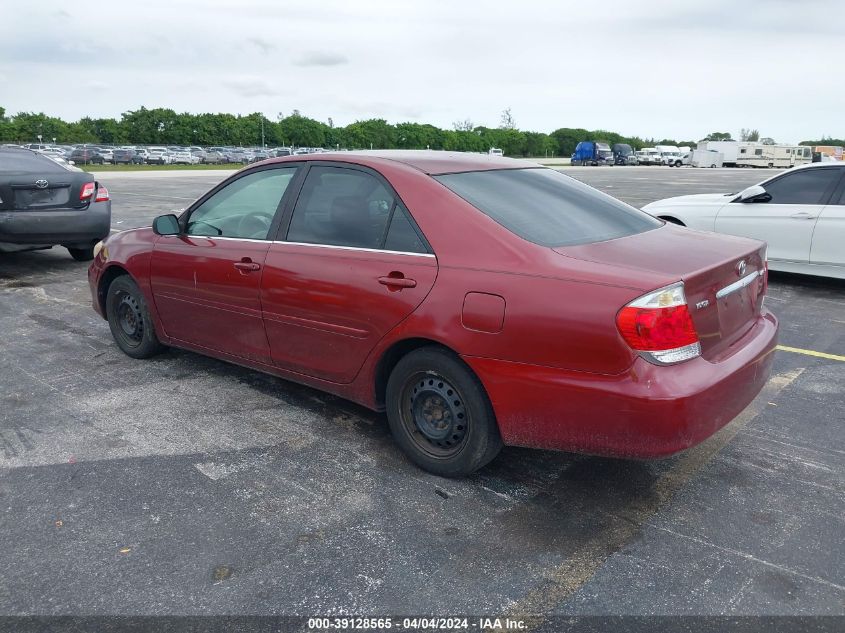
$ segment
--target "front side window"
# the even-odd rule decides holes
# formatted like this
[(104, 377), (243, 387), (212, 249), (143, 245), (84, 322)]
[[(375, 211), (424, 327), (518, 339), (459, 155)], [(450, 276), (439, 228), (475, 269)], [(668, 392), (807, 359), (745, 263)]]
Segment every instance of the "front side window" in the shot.
[(310, 169), (295, 207), (287, 237), (289, 241), (295, 242), (377, 249), (382, 247), (386, 228), (395, 202), (393, 194), (373, 175), (362, 171), (338, 167), (317, 166)]
[(188, 219), (186, 231), (188, 235), (216, 236), (249, 239), (267, 239), (271, 225), (284, 194), (296, 171), (296, 167), (258, 171), (242, 177), (228, 184), (192, 211)]
[(765, 189), (772, 197), (768, 204), (821, 204), (826, 194), (839, 178), (842, 172), (838, 169), (807, 169), (795, 171), (763, 185)]
[(443, 175), (434, 177), (455, 193), (513, 233), (527, 240), (543, 246), (553, 247), (582, 244), (624, 237), (660, 227), (663, 223), (644, 212), (636, 209), (554, 170), (542, 168), (529, 168), (470, 172)]

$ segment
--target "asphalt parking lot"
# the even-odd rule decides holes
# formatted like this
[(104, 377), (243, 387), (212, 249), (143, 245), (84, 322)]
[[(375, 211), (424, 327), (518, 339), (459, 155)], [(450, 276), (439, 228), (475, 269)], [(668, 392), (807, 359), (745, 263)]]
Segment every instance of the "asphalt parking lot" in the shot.
[[(770, 384), (736, 420), (699, 447), (664, 461), (640, 462), (507, 448), (493, 463), (466, 481), (445, 480), (416, 469), (394, 448), (383, 416), (313, 390), (188, 352), (170, 351), (150, 361), (134, 361), (117, 350), (106, 323), (91, 310), (85, 266), (58, 249), (0, 256), (0, 560), (0, 614), (328, 614), (753, 615), (845, 615), (845, 362), (798, 352), (777, 352)], [(811, 352), (845, 356), (845, 283), (773, 273), (766, 304), (780, 317), (782, 345)], [(766, 178), (768, 171), (652, 168), (571, 168), (565, 172), (636, 206), (671, 195), (737, 190)], [(113, 196), (114, 229), (147, 225), (155, 215), (184, 207), (227, 174), (208, 171), (102, 175)]]

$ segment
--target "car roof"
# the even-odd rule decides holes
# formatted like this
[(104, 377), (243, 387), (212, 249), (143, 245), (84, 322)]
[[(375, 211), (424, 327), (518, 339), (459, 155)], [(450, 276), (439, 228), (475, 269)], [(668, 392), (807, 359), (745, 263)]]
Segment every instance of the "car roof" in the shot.
[(329, 152), (280, 157), (266, 162), (331, 161), (350, 162), (372, 167), (377, 167), (386, 160), (402, 163), (430, 175), (436, 175), (462, 172), (540, 167), (541, 166), (530, 161), (483, 154), (428, 150), (355, 150), (357, 151)]

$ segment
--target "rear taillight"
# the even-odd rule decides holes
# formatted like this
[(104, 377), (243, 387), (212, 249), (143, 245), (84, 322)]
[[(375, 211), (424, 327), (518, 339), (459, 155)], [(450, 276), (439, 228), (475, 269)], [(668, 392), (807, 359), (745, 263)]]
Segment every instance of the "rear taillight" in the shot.
[(101, 185), (97, 188), (97, 192), (95, 202), (101, 202), (110, 200), (108, 189)]
[(758, 281), (758, 295), (765, 295), (767, 291), (768, 279), (768, 274), (769, 270), (768, 267), (767, 250), (767, 246), (763, 253), (763, 270), (760, 271), (760, 278)]
[(96, 190), (96, 186), (94, 182), (88, 182), (83, 185), (79, 197), (80, 201), (85, 201), (90, 199), (94, 195)]
[(683, 281), (650, 293), (639, 298), (622, 308), (617, 315), (617, 326), (623, 338), (630, 347), (641, 354), (647, 360), (661, 364), (672, 364), (699, 356), (701, 352), (699, 340), (686, 302)]

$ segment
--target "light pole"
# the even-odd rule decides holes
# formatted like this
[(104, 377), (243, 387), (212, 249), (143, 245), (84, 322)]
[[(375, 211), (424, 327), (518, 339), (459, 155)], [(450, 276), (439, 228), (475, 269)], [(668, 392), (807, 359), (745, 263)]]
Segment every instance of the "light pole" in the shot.
[(265, 147), (265, 142), (264, 123), (263, 116), (262, 114), (261, 121), (261, 139), (262, 149), (266, 148)]

